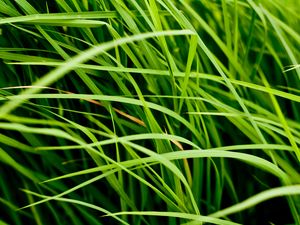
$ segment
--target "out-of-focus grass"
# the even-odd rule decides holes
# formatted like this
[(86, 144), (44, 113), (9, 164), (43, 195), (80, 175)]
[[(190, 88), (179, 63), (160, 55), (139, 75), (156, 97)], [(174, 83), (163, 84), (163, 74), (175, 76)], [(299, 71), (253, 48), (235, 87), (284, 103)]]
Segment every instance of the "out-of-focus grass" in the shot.
[(95, 0), (17, 1), (1, 0), (0, 5), (0, 71), (0, 130), (0, 224), (165, 224), (300, 224), (300, 185), (299, 165), (300, 157), (299, 68), (300, 20), (297, 0), (282, 1), (276, 0), (249, 1), (225, 0), (214, 1), (132, 0)]

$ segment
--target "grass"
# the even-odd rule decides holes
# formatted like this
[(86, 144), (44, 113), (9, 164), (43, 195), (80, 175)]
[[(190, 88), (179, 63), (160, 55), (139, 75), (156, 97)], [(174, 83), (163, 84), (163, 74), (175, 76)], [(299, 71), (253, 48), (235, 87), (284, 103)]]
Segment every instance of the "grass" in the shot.
[(133, 224), (138, 225), (167, 224), (172, 225), (221, 224), (300, 224), (300, 176), (299, 172), (300, 152), (300, 122), (299, 68), (300, 18), (296, 0), (242, 0), (195, 1), (153, 0), (81, 0), (34, 1), (30, 0), (0, 0), (0, 7), (0, 103), (0, 205), (1, 209), (0, 224), (75, 224)]

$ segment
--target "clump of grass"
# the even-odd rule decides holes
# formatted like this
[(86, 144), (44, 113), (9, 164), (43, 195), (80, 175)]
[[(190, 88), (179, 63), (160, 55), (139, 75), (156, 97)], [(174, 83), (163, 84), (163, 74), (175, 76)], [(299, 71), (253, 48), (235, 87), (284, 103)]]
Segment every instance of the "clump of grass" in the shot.
[(0, 187), (1, 224), (171, 224), (300, 224), (300, 184), (299, 165), (300, 157), (299, 68), (300, 20), (296, 1), (263, 0), (258, 3), (251, 0), (232, 1), (114, 0), (73, 0), (57, 1), (1, 0), (0, 5), (0, 56), (1, 60), (0, 151), (1, 174)]

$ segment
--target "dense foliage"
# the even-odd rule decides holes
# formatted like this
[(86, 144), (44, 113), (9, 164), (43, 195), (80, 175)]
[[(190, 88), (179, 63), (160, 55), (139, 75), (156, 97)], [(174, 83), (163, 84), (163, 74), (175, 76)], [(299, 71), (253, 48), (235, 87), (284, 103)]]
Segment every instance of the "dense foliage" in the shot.
[(300, 21), (299, 0), (99, 0), (0, 0), (0, 192), (0, 224), (36, 224), (40, 225), (55, 224), (132, 224), (136, 225), (175, 224), (195, 225), (200, 224), (300, 224), (300, 176), (299, 172), (300, 150), (300, 65)]

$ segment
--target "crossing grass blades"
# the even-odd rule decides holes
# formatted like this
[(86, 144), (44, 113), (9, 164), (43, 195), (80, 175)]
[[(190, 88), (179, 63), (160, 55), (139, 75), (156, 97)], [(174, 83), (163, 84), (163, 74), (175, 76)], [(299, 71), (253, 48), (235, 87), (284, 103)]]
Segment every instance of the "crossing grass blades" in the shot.
[(246, 224), (300, 224), (300, 148), (300, 66), (300, 14), (297, 0), (201, 0), (61, 0), (45, 1), (23, 0), (0, 0), (0, 190), (0, 224), (26, 225), (68, 224), (81, 225), (121, 224), (148, 225), (160, 224), (177, 225), (219, 224), (223, 225)]

